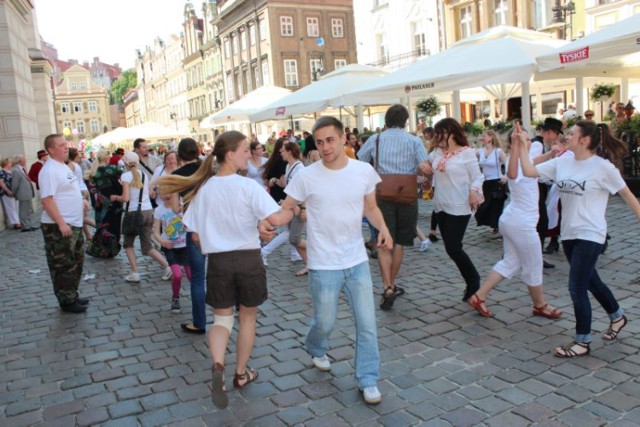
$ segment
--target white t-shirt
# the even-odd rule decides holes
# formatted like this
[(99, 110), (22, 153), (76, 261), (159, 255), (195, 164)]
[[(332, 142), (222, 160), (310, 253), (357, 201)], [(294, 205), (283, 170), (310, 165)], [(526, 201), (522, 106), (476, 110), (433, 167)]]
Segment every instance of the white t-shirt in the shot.
[(262, 188), (266, 190), (266, 186), (264, 180), (262, 176), (264, 171), (264, 166), (268, 160), (267, 158), (260, 158), (260, 167), (256, 167), (251, 161), (248, 162), (247, 171), (247, 177), (257, 182)]
[[(80, 184), (82, 180), (77, 177), (70, 169), (67, 165), (53, 159), (49, 159), (44, 165), (39, 175), (40, 190), (41, 198), (52, 196), (55, 202), (59, 212), (65, 222), (71, 226), (82, 227), (83, 223), (83, 201)], [(43, 210), (41, 218), (42, 223), (52, 224), (56, 222)]]
[(74, 162), (69, 162), (69, 166), (70, 165), (74, 168), (73, 172), (78, 179), (80, 184), (80, 187), (81, 191), (88, 191), (88, 189), (84, 181), (83, 176), (83, 172), (82, 167), (78, 164)]
[(482, 195), (482, 185), (484, 181), (484, 176), (479, 168), (478, 160), (473, 149), (464, 147), (448, 156), (438, 149), (433, 151), (429, 157), (434, 172), (433, 185), (436, 189), (434, 193), (434, 208), (436, 212), (443, 211), (451, 215), (462, 216), (471, 214), (471, 209), (469, 203), (469, 192), (473, 187)]
[[(136, 211), (138, 208), (139, 197), (141, 189), (129, 186), (129, 205), (128, 210), (129, 212)], [(153, 208), (150, 201), (149, 194), (149, 179), (145, 176), (143, 187), (141, 211), (154, 209)], [(133, 179), (132, 171), (127, 171), (121, 175), (120, 180), (122, 184), (126, 183), (130, 184)], [(134, 171), (140, 175), (141, 171)]]
[(307, 213), (308, 267), (314, 270), (343, 270), (368, 261), (362, 233), (362, 220), (365, 196), (374, 192), (376, 184), (382, 180), (368, 163), (349, 159), (347, 166), (339, 170), (327, 169), (321, 161), (300, 170), (285, 189), (286, 193), (298, 202), (306, 202)]
[(186, 247), (186, 234), (187, 232), (182, 220), (182, 214), (174, 212), (174, 210), (165, 206), (163, 201), (154, 209), (154, 218), (160, 221), (162, 230), (161, 237), (172, 242), (175, 249)]
[(288, 164), (286, 165), (285, 174), (285, 185), (289, 185), (287, 184), (305, 167), (302, 161), (298, 160), (292, 164)]
[(204, 254), (226, 252), (239, 250), (260, 249), (259, 233), (257, 227), (259, 221), (280, 210), (279, 206), (268, 193), (253, 180), (236, 174), (225, 176), (213, 176), (205, 183), (192, 200), (183, 218), (184, 223), (190, 231), (198, 233), (200, 238), (201, 249)]
[(518, 162), (518, 173), (516, 179), (508, 179), (510, 195), (510, 202), (505, 208), (500, 218), (501, 221), (508, 221), (509, 224), (519, 224), (524, 227), (535, 228), (539, 218), (539, 209), (538, 205), (539, 195), (539, 188), (536, 178), (525, 177), (522, 172), (519, 161)]
[(500, 160), (501, 148), (494, 148), (488, 156), (489, 157), (485, 157), (485, 151), (484, 147), (478, 150), (479, 156), (478, 164), (482, 168), (482, 172), (486, 180), (498, 179), (502, 178), (502, 173), (500, 169)]
[(593, 154), (589, 159), (579, 161), (572, 157), (558, 157), (535, 167), (541, 178), (554, 181), (558, 188), (562, 205), (561, 238), (565, 240), (578, 239), (593, 241), (602, 244), (606, 241), (607, 225), (605, 217), (609, 194), (614, 194), (623, 189), (626, 185), (618, 170), (611, 162)]

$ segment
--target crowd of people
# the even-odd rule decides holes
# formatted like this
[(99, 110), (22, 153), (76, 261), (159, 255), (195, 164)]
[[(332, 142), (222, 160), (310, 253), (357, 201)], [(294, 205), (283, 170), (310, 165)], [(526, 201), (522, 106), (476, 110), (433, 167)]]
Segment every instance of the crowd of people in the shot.
[[(374, 296), (368, 253), (377, 258), (381, 279), (379, 308), (391, 311), (397, 299), (409, 291), (397, 281), (406, 248), (413, 247), (417, 236), (421, 252), (440, 240), (463, 279), (462, 299), (483, 317), (495, 316), (486, 305), (491, 291), (502, 281), (519, 274), (532, 299), (532, 315), (558, 320), (564, 313), (544, 298), (542, 269), (554, 267), (543, 260), (544, 239), (553, 239), (544, 252), (558, 251), (560, 241), (570, 267), (568, 287), (576, 320), (576, 332), (571, 344), (553, 349), (555, 356), (568, 358), (590, 354), (592, 312), (588, 292), (592, 293), (612, 322), (601, 338), (614, 341), (629, 321), (608, 286), (600, 280), (595, 264), (608, 238), (605, 214), (609, 194), (620, 194), (640, 220), (640, 204), (625, 184), (619, 169), (627, 150), (606, 125), (583, 119), (567, 130), (560, 119), (547, 118), (535, 139), (518, 121), (503, 143), (491, 129), (482, 133), (480, 148), (473, 149), (460, 123), (448, 117), (429, 127), (423, 124), (415, 135), (405, 130), (410, 114), (403, 105), (393, 105), (385, 113), (385, 127), (368, 137), (346, 127), (334, 117), (321, 117), (310, 131), (297, 138), (291, 130), (263, 144), (234, 130), (221, 133), (207, 152), (189, 137), (159, 157), (150, 154), (147, 140), (134, 140), (133, 150), (98, 151), (90, 163), (59, 134), (49, 135), (28, 173), (24, 156), (0, 160), (0, 189), (9, 224), (25, 232), (37, 229), (31, 201), (38, 189), (44, 209), (41, 220), (46, 256), (56, 298), (63, 312), (84, 313), (91, 302), (78, 294), (85, 253), (98, 258), (113, 258), (124, 246), (130, 270), (123, 278), (134, 285), (141, 282), (134, 245), (138, 239), (142, 255), (151, 257), (163, 271), (162, 279), (171, 281), (170, 311), (180, 314), (180, 291), (183, 278), (189, 279), (193, 320), (179, 325), (185, 333), (206, 334), (207, 326), (206, 304), (213, 308), (213, 324), (209, 329), (212, 400), (217, 407), (227, 407), (225, 359), (237, 312), (239, 321), (233, 387), (242, 388), (258, 379), (260, 373), (248, 366), (256, 335), (257, 308), (268, 299), (266, 260), (282, 244), (289, 243), (292, 260), (299, 259), (305, 264), (295, 275), (308, 277), (313, 312), (304, 344), (315, 368), (330, 371), (329, 339), (336, 320), (339, 296), (344, 291), (356, 324), (355, 379), (366, 403), (375, 405), (383, 399), (377, 385), (380, 374)], [(503, 255), (483, 280), (462, 244), (472, 214), (479, 225), (489, 227), (491, 237), (503, 244)], [(428, 236), (418, 228), (418, 191), (434, 199)], [(362, 231), (363, 223), (369, 224), (370, 238), (365, 242)]]

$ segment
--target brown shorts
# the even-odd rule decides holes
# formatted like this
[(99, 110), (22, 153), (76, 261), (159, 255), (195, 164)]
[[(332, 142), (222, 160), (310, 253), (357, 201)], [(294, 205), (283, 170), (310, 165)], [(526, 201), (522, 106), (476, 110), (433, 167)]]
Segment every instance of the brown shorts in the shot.
[(208, 256), (206, 303), (215, 309), (232, 307), (238, 304), (248, 307), (257, 307), (267, 300), (268, 294), (267, 288), (266, 271), (263, 264), (259, 249), (253, 249), (210, 254)]
[[(153, 231), (153, 224), (154, 220), (153, 215), (153, 210), (142, 210), (140, 213), (143, 219), (143, 225), (141, 229), (139, 229), (137, 234), (140, 238), (141, 253), (144, 255), (148, 254), (151, 249), (153, 249), (152, 235)], [(136, 235), (124, 235), (124, 247), (129, 248), (134, 246)], [(124, 215), (132, 215), (136, 212), (128, 212)]]

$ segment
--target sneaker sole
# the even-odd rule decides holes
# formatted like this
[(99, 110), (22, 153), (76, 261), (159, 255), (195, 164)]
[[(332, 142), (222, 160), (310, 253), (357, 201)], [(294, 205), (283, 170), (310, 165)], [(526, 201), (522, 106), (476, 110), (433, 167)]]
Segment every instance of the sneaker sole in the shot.
[(366, 404), (371, 405), (376, 405), (382, 402), (382, 398), (381, 396), (373, 400), (367, 400), (364, 396), (364, 391), (362, 390), (360, 390), (360, 394), (361, 393)]
[(174, 314), (179, 314), (182, 312), (179, 310), (173, 309), (170, 311)]

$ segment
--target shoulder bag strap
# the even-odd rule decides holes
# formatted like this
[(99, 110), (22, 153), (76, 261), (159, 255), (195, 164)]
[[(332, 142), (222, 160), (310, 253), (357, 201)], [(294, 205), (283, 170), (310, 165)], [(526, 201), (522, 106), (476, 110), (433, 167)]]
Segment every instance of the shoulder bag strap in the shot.
[(289, 171), (288, 173), (285, 177), (285, 184), (288, 184), (290, 180), (291, 175), (293, 171), (301, 162), (298, 160)]
[(380, 133), (378, 133), (376, 137), (375, 145), (376, 145), (375, 157), (374, 164), (374, 171), (375, 169), (377, 173), (378, 172), (379, 160), (379, 141)]
[(141, 210), (142, 197), (145, 183), (145, 175), (141, 170), (140, 172), (142, 176), (142, 186), (140, 189), (138, 205), (138, 207), (137, 211), (140, 212)]
[(152, 175), (153, 175), (153, 171), (148, 167), (146, 166), (144, 162), (141, 161), (143, 160), (139, 160), (139, 163)]

